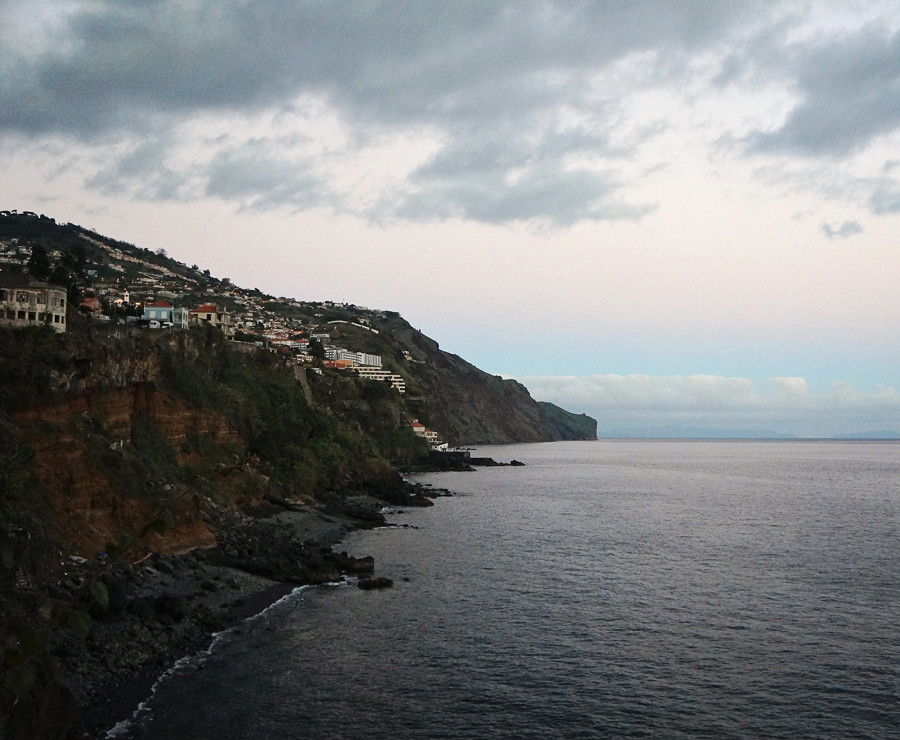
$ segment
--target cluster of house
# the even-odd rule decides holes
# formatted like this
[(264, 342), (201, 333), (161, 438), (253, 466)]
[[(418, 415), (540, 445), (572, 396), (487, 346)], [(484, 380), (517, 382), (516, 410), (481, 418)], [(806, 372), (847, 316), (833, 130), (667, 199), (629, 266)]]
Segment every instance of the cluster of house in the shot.
[[(84, 271), (90, 282), (77, 308), (81, 313), (99, 320), (111, 320), (104, 312), (104, 305), (125, 309), (124, 321), (150, 329), (185, 329), (194, 324), (209, 324), (233, 339), (238, 331), (257, 335), (270, 350), (283, 352), (293, 363), (313, 362), (310, 345), (317, 341), (324, 348), (324, 366), (356, 373), (362, 379), (387, 382), (400, 393), (406, 393), (406, 382), (402, 376), (383, 369), (380, 355), (352, 351), (333, 345), (330, 332), (318, 332), (295, 317), (269, 310), (266, 305), (270, 300), (255, 291), (241, 291), (225, 280), (221, 281), (223, 303), (204, 303), (194, 308), (174, 305), (184, 294), (206, 293), (211, 298), (217, 297), (214, 289), (204, 286), (200, 275), (180, 274), (83, 234), (82, 238), (108, 254), (102, 263)], [(35, 280), (26, 272), (20, 272), (28, 258), (31, 248), (13, 239), (0, 244), (0, 324), (17, 327), (48, 324), (59, 332), (66, 332), (67, 293), (64, 288)], [(331, 309), (357, 308), (330, 302), (310, 304), (280, 298), (280, 302), (320, 317)], [(345, 324), (377, 334), (364, 317), (353, 321), (331, 320), (327, 326)], [(59, 259), (59, 253), (50, 252), (51, 259)], [(14, 271), (2, 269), (7, 261)], [(127, 267), (130, 271), (128, 280), (124, 276)]]
[[(48, 324), (61, 333), (66, 331), (66, 292), (63, 288), (34, 280), (26, 273), (0, 273), (0, 325), (21, 326)], [(310, 362), (314, 359), (309, 352), (310, 340), (320, 341), (325, 349), (324, 366), (354, 372), (362, 379), (387, 382), (400, 393), (406, 393), (406, 385), (403, 377), (382, 368), (382, 359), (380, 355), (352, 351), (330, 345), (330, 333), (313, 333), (308, 340), (281, 328), (271, 336), (273, 346), (291, 349), (296, 362)], [(177, 307), (167, 301), (156, 300), (143, 305), (143, 321), (150, 329), (167, 328), (185, 329), (192, 324), (208, 324), (217, 328), (230, 338), (235, 335), (234, 316), (229, 310), (209, 302), (192, 309)], [(83, 299), (79, 307), (84, 313), (101, 317), (102, 302), (94, 296)]]
[(151, 329), (174, 327), (185, 329), (191, 324), (208, 324), (219, 329), (229, 338), (233, 337), (235, 332), (232, 314), (225, 309), (220, 307), (215, 304), (207, 303), (190, 310), (182, 307), (176, 307), (166, 301), (158, 300), (143, 305), (143, 318)]
[[(38, 325), (49, 325), (59, 332), (66, 332), (67, 291), (62, 287), (35, 280), (26, 273), (0, 273), (0, 325), (19, 327)], [(205, 304), (193, 309), (177, 308), (164, 301), (155, 301), (144, 306), (143, 318), (150, 328), (172, 327), (187, 328), (189, 324), (208, 323), (220, 329), (228, 336), (234, 336), (230, 313), (214, 304)], [(101, 317), (102, 303), (96, 296), (83, 298), (79, 307), (84, 313)]]

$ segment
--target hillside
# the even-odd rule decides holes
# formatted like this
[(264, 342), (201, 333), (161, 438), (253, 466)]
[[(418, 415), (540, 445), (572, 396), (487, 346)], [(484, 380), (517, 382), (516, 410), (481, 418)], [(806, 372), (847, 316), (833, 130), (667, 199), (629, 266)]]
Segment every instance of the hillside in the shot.
[(412, 359), (405, 361), (394, 356), (395, 365), (407, 380), (407, 407), (425, 424), (445, 434), (448, 440), (457, 444), (487, 444), (586, 439), (596, 438), (596, 421), (585, 415), (576, 415), (551, 404), (535, 402), (523, 385), (514, 380), (487, 374), (458, 356), (441, 350), (438, 343), (413, 328), (398, 314), (389, 313), (372, 324), (383, 331), (395, 348), (404, 347)]
[[(382, 505), (430, 505), (422, 490), (405, 482), (397, 470), (423, 463), (431, 442), (413, 431), (416, 418), (446, 442), (460, 444), (594, 438), (595, 421), (533, 400), (521, 384), (484, 373), (413, 328), (396, 313), (347, 305), (270, 296), (210, 276), (208, 271), (42, 216), (0, 211), (0, 505), (0, 632), (5, 636), (4, 678), (0, 686), (0, 737), (86, 737), (109, 721), (113, 697), (128, 706), (127, 687), (139, 676), (155, 676), (179, 656), (204, 645), (208, 634), (265, 605), (278, 584), (321, 583), (373, 571), (371, 559), (354, 559), (330, 549), (350, 529), (383, 523)], [(7, 285), (48, 285), (66, 301), (63, 324), (29, 318), (20, 290)], [(181, 326), (147, 319), (147, 306), (203, 310), (206, 319)]]
[(379, 357), (385, 369), (405, 380), (404, 410), (409, 419), (417, 418), (450, 444), (486, 444), (596, 438), (596, 425), (588, 416), (572, 414), (551, 404), (535, 402), (521, 384), (484, 373), (463, 359), (440, 350), (438, 343), (416, 330), (395, 312), (330, 302), (308, 301), (267, 295), (256, 289), (242, 288), (228, 278), (218, 279), (196, 265), (189, 267), (160, 251), (155, 253), (71, 224), (58, 224), (47, 216), (0, 210), (0, 265), (5, 273), (25, 267), (40, 280), (58, 280), (68, 287), (71, 302), (95, 296), (102, 312), (93, 317), (116, 323), (140, 318), (144, 307), (160, 300), (189, 310), (208, 303), (227, 313), (230, 333), (235, 339), (264, 346), (294, 360), (309, 360), (309, 338), (319, 336), (327, 353), (362, 352)]

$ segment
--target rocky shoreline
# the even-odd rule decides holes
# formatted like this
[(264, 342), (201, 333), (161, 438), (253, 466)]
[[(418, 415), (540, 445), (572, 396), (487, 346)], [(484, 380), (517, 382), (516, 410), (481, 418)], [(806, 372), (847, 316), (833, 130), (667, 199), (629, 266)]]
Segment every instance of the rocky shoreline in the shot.
[(97, 615), (83, 649), (60, 655), (66, 682), (80, 694), (78, 721), (83, 737), (102, 737), (104, 732), (133, 713), (140, 701), (146, 699), (155, 680), (179, 659), (209, 646), (213, 633), (235, 626), (256, 614), (298, 586), (339, 581), (345, 573), (371, 572), (374, 566), (371, 558), (354, 559), (330, 549), (349, 532), (363, 525), (361, 521), (308, 509), (283, 512), (233, 525), (226, 530), (219, 545), (211, 550), (199, 549), (168, 559), (155, 554), (139, 564), (117, 564), (102, 575), (110, 595), (108, 609)]
[(386, 587), (390, 579), (371, 577), (375, 566), (372, 557), (355, 558), (334, 548), (350, 531), (388, 525), (380, 510), (389, 505), (421, 506), (446, 493), (409, 485), (400, 497), (395, 491), (387, 500), (366, 494), (344, 496), (326, 505), (271, 505), (251, 513), (227, 512), (217, 524), (217, 545), (209, 549), (198, 548), (169, 557), (150, 551), (135, 559), (98, 563), (72, 561), (60, 582), (48, 588), (50, 599), (57, 605), (84, 608), (84, 596), (93, 581), (103, 583), (107, 602), (90, 605), (91, 622), (84, 640), (71, 630), (55, 630), (49, 650), (55, 661), (57, 677), (47, 684), (44, 706), (20, 707), (18, 716), (10, 716), (7, 737), (103, 738), (114, 725), (132, 717), (140, 702), (147, 698), (155, 681), (179, 659), (209, 648), (215, 632), (238, 626), (299, 586), (334, 582), (357, 575), (360, 587)]

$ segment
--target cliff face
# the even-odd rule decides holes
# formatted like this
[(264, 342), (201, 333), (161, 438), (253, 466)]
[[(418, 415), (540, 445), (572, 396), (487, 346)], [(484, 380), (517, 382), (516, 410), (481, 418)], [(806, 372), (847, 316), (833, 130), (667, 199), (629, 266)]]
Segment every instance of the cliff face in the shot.
[[(171, 333), (124, 333), (94, 324), (61, 336), (38, 332), (0, 332), (0, 402), (8, 414), (0, 432), (0, 452), (26, 447), (32, 455), (29, 471), (51, 516), (48, 536), (79, 553), (95, 554), (123, 533), (143, 532), (144, 545), (165, 553), (216, 542), (209, 520), (209, 504), (245, 507), (280, 498), (312, 501), (346, 486), (378, 484), (392, 462), (410, 461), (422, 440), (414, 439), (407, 420), (415, 417), (456, 444), (527, 442), (594, 438), (596, 421), (532, 399), (524, 385), (484, 373), (412, 328), (400, 316), (388, 316), (378, 330), (363, 337), (383, 356), (386, 366), (407, 378), (407, 393), (401, 396), (383, 384), (360, 380), (334, 370), (320, 375), (285, 371), (280, 361), (265, 352), (238, 353), (213, 330)], [(169, 512), (165, 526), (147, 528), (163, 508)], [(208, 504), (203, 514), (198, 499)]]
[[(33, 452), (31, 471), (39, 485), (47, 492), (47, 499), (54, 516), (53, 525), (74, 552), (92, 554), (101, 551), (122, 532), (135, 533), (153, 519), (155, 510), (175, 496), (182, 485), (165, 473), (140, 463), (133, 449), (136, 441), (134, 434), (141, 425), (154, 428), (173, 450), (181, 450), (190, 436), (202, 436), (218, 447), (242, 443), (221, 413), (191, 409), (180, 400), (145, 383), (136, 383), (117, 390), (85, 392), (63, 401), (16, 413), (12, 418), (18, 443), (27, 444)], [(193, 546), (208, 546), (216, 543), (213, 531), (186, 502), (176, 502), (173, 507), (174, 521), (163, 533), (149, 531), (144, 538), (145, 545), (166, 554)], [(176, 465), (184, 465), (191, 457), (186, 451), (175, 456)]]
[[(143, 532), (142, 544), (164, 553), (214, 544), (216, 535), (191, 502), (198, 487), (191, 477), (205, 474), (234, 457), (247, 455), (247, 445), (220, 409), (191, 407), (185, 400), (164, 389), (164, 355), (174, 351), (186, 362), (192, 356), (193, 342), (186, 336), (176, 338), (169, 346), (137, 346), (119, 339), (95, 335), (92, 342), (78, 335), (60, 338), (57, 350), (51, 357), (29, 345), (28, 338), (15, 343), (12, 332), (3, 334), (8, 360), (3, 365), (5, 392), (19, 398), (5, 398), (8, 412), (2, 449), (28, 449), (33, 495), (39, 497), (52, 517), (44, 523), (44, 535), (74, 552), (92, 556), (123, 534), (141, 532), (163, 506), (172, 514), (167, 526)], [(16, 355), (27, 357), (31, 369), (18, 378), (9, 368)], [(215, 483), (239, 504), (243, 502), (233, 479)], [(39, 380), (37, 389), (28, 379), (32, 372)], [(40, 357), (46, 366), (34, 368)]]
[(412, 359), (407, 361), (400, 352), (392, 357), (400, 373), (408, 379), (406, 405), (419, 416), (421, 422), (441, 433), (449, 441), (456, 444), (490, 444), (589, 439), (596, 439), (596, 421), (584, 414), (576, 415), (547, 402), (536, 402), (525, 387), (516, 381), (485, 373), (456, 355), (442, 351), (436, 342), (413, 328), (400, 315), (390, 315), (377, 326), (392, 337), (397, 347), (407, 351)]

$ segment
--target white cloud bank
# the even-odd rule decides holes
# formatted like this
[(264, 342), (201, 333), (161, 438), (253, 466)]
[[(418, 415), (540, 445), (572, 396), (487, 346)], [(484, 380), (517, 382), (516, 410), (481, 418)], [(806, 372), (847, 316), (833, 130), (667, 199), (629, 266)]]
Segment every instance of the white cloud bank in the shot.
[(869, 393), (860, 392), (849, 383), (833, 382), (828, 393), (812, 393), (803, 378), (790, 377), (772, 378), (762, 387), (745, 378), (704, 375), (675, 375), (665, 376), (604, 374), (583, 376), (539, 376), (517, 377), (537, 400), (548, 401), (572, 411), (585, 413), (598, 419), (598, 436), (749, 436), (790, 435), (801, 437), (821, 437), (900, 431), (900, 394), (893, 388), (880, 387)]

